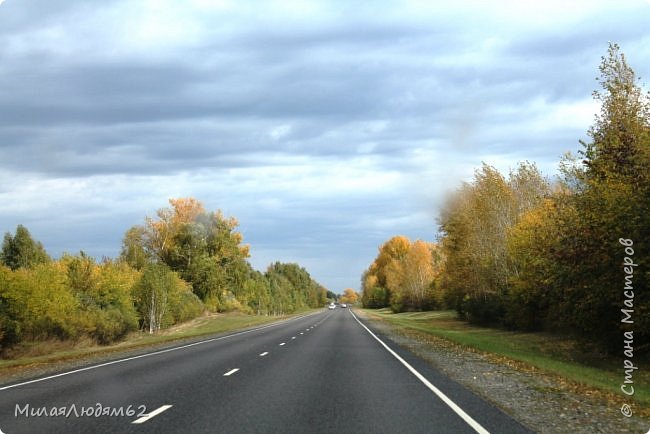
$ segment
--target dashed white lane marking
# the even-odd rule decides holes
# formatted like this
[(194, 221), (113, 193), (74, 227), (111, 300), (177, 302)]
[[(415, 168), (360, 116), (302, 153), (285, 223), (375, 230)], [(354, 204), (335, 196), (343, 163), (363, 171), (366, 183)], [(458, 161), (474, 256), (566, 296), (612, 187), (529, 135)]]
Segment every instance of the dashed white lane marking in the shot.
[(255, 328), (238, 332), (232, 334), (204, 340), (188, 344), (143, 354), (135, 356), (111, 361), (99, 364), (73, 370), (45, 377), (0, 387), (0, 391), (23, 386), (29, 384), (40, 382), (57, 378), (103, 367), (147, 357), (153, 356), (173, 351), (181, 350), (199, 345), (231, 338), (282, 325), (313, 315), (319, 314), (319, 312), (300, 316), (286, 320)]
[(279, 344), (279, 346), (283, 346), (287, 343), (283, 342)]
[(292, 340), (297, 338), (295, 337), (297, 336), (292, 336), (291, 340), (292, 338)]
[(132, 422), (132, 424), (140, 424), (145, 422), (159, 414), (163, 412), (172, 407), (172, 405), (163, 405), (157, 409), (143, 416)]
[(239, 368), (234, 368), (236, 369), (233, 369), (225, 373), (224, 376), (229, 376), (237, 372), (238, 370), (239, 372)]
[(269, 354), (269, 352), (264, 352), (258, 355), (261, 357), (263, 357)]
[(392, 355), (427, 387), (434, 393), (460, 417), (479, 434), (490, 434), (488, 430), (487, 430), (477, 422), (442, 392), (430, 382), (421, 374), (380, 339), (367, 327), (350, 311), (355, 320), (375, 339)]

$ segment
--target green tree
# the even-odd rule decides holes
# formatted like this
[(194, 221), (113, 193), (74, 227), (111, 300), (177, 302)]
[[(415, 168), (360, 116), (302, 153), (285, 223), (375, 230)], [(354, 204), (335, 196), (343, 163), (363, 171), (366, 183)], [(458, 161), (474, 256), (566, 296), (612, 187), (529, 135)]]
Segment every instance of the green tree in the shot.
[(123, 262), (107, 260), (97, 266), (96, 283), (94, 287), (94, 293), (89, 294), (93, 298), (94, 327), (91, 334), (100, 344), (107, 344), (122, 338), (129, 332), (137, 329), (138, 323), (138, 315), (132, 297), (132, 289), (142, 274)]
[(246, 261), (248, 254), (248, 246), (242, 244), (242, 235), (236, 231), (238, 224), (237, 219), (224, 217), (221, 212), (207, 212), (199, 201), (192, 198), (170, 199), (171, 207), (160, 209), (157, 213), (157, 218), (147, 218), (144, 226), (131, 228), (125, 235), (123, 242), (122, 259), (134, 267), (138, 269), (153, 261), (164, 263), (179, 274), (183, 279), (192, 284), (193, 292), (213, 310), (223, 309), (225, 299), (231, 299), (232, 294), (241, 293), (244, 283), (248, 278), (250, 267)]
[(264, 274), (254, 270), (244, 285), (244, 289), (247, 295), (248, 305), (251, 310), (258, 315), (267, 315), (270, 313), (271, 299), (269, 280), (264, 275)]
[(83, 331), (78, 314), (79, 305), (77, 300), (70, 291), (66, 283), (66, 268), (59, 263), (55, 262), (37, 264), (31, 268), (20, 268), (4, 278), (2, 297), (10, 307), (12, 319), (17, 323), (18, 340), (43, 340), (51, 338), (65, 339), (78, 337)]
[(176, 274), (163, 264), (150, 264), (145, 267), (142, 277), (139, 282), (134, 286), (134, 294), (137, 306), (143, 320), (143, 327), (148, 328), (150, 334), (151, 334), (172, 323), (170, 305), (171, 307), (174, 294), (183, 284)]
[(28, 230), (22, 225), (17, 225), (14, 237), (9, 233), (5, 234), (0, 255), (0, 263), (5, 265), (14, 270), (21, 268), (28, 268), (41, 263), (49, 262), (50, 259), (41, 243), (34, 240)]
[(584, 150), (580, 152), (584, 158), (583, 163), (585, 167), (584, 175), (587, 182), (591, 181), (595, 184), (616, 179), (643, 189), (647, 188), (649, 176), (647, 169), (648, 159), (648, 145), (650, 130), (650, 93), (644, 93), (638, 83), (638, 79), (617, 44), (610, 42), (607, 54), (601, 58), (599, 82), (602, 90), (593, 91), (594, 98), (601, 103), (601, 110), (594, 125), (588, 131), (591, 141), (582, 143)]
[(280, 314), (289, 313), (304, 307), (320, 307), (325, 303), (327, 290), (317, 283), (304, 268), (294, 263), (284, 263), (276, 262), (268, 266), (265, 276), (269, 283), (269, 290), (271, 301), (272, 311), (276, 314)]
[(270, 312), (274, 315), (282, 315), (293, 312), (294, 308), (292, 296), (293, 287), (289, 279), (270, 266), (265, 274), (265, 276), (269, 283), (270, 303)]
[(21, 316), (15, 299), (16, 295), (12, 288), (12, 271), (4, 265), (0, 265), (0, 354), (7, 348), (20, 341), (21, 327), (20, 320)]
[(152, 262), (153, 258), (151, 252), (146, 247), (146, 234), (144, 226), (134, 226), (125, 233), (122, 243), (122, 248), (120, 256), (120, 259), (132, 267), (138, 270), (142, 270), (148, 263)]
[(618, 239), (633, 240), (633, 259), (638, 267), (633, 279), (635, 298), (635, 337), (641, 341), (650, 339), (650, 295), (648, 291), (648, 274), (641, 271), (650, 266), (650, 250), (645, 242), (650, 236), (650, 97), (640, 87), (633, 71), (628, 65), (618, 45), (610, 44), (607, 55), (602, 58), (599, 82), (602, 90), (594, 92), (595, 99), (601, 103), (601, 111), (589, 131), (590, 141), (583, 144), (582, 170), (574, 170), (570, 175), (574, 177), (576, 192), (571, 198), (576, 214), (574, 229), (563, 236), (558, 269), (573, 269), (572, 278), (560, 289), (555, 309), (563, 327), (613, 352), (620, 351), (620, 335), (626, 329), (621, 320), (621, 309), (623, 301), (623, 261), (626, 254)]

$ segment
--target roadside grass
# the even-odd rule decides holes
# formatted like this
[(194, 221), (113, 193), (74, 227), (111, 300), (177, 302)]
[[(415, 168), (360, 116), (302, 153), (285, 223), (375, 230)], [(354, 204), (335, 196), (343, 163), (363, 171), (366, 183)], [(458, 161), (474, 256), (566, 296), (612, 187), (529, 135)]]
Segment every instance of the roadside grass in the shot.
[(650, 360), (636, 358), (633, 363), (640, 368), (633, 373), (634, 397), (626, 397), (619, 388), (626, 377), (623, 368), (623, 360), (587, 351), (573, 340), (545, 333), (534, 333), (514, 332), (498, 329), (474, 326), (464, 321), (457, 319), (454, 311), (413, 312), (394, 314), (388, 309), (373, 310), (363, 309), (369, 316), (385, 320), (404, 329), (435, 336), (472, 349), (487, 353), (493, 357), (507, 359), (523, 363), (522, 369), (537, 369), (556, 375), (573, 383), (579, 387), (584, 386), (606, 392), (609, 398), (617, 400), (635, 401), (642, 409), (643, 415), (650, 416)]
[(11, 358), (0, 359), (0, 372), (17, 371), (62, 362), (82, 360), (88, 358), (120, 353), (177, 341), (190, 340), (226, 332), (255, 327), (315, 311), (318, 309), (305, 309), (289, 315), (279, 316), (259, 316), (235, 312), (215, 314), (207, 314), (184, 323), (179, 324), (154, 334), (142, 331), (130, 333), (124, 340), (110, 345), (98, 345), (90, 340), (82, 340), (74, 342), (54, 340), (25, 343), (12, 351)]

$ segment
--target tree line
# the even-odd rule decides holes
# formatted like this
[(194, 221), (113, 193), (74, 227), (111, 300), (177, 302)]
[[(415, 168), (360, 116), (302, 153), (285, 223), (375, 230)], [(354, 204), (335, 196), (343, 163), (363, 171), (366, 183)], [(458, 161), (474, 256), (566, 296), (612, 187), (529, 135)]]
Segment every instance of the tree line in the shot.
[(395, 236), (380, 246), (378, 256), (364, 273), (362, 277), (362, 302), (365, 307), (377, 308), (390, 306), (393, 311), (398, 312), (409, 310), (429, 310), (440, 306), (439, 297), (436, 292), (435, 279), (440, 274), (442, 263), (442, 258), (438, 245), (420, 240), (412, 242), (405, 236)]
[[(599, 83), (602, 88), (593, 94), (602, 107), (578, 156), (566, 155), (560, 163), (560, 174), (553, 180), (546, 179), (532, 162), (522, 163), (506, 176), (487, 164), (476, 170), (472, 181), (463, 183), (447, 200), (438, 218), (440, 233), (436, 244), (429, 244), (430, 262), (409, 269), (406, 265), (410, 242), (403, 237), (395, 237), (380, 247), (378, 256), (362, 277), (363, 302), (366, 307), (390, 307), (395, 311), (453, 307), (463, 319), (480, 324), (498, 325), (517, 330), (543, 330), (570, 335), (612, 353), (621, 353), (624, 337), (637, 337), (637, 352), (647, 352), (650, 348), (650, 294), (648, 290), (650, 250), (650, 94), (643, 90), (618, 45), (611, 44), (601, 60)], [(424, 292), (407, 281), (423, 275), (428, 283)]]
[(19, 224), (14, 234), (5, 233), (0, 254), (0, 353), (22, 342), (89, 338), (101, 344), (111, 343), (138, 329), (153, 332), (196, 317), (207, 311), (216, 312), (238, 311), (260, 315), (283, 315), (301, 308), (323, 306), (331, 293), (313, 279), (305, 269), (297, 264), (274, 262), (263, 272), (254, 270), (248, 261), (249, 246), (242, 244), (243, 236), (237, 231), (238, 223), (234, 217), (227, 218), (220, 212), (207, 212), (199, 201), (193, 198), (169, 199), (170, 206), (159, 210), (155, 217), (147, 217), (143, 224), (127, 229), (119, 258), (98, 261), (81, 251), (78, 255), (65, 254), (56, 261), (48, 255), (41, 243), (33, 239), (27, 228)]

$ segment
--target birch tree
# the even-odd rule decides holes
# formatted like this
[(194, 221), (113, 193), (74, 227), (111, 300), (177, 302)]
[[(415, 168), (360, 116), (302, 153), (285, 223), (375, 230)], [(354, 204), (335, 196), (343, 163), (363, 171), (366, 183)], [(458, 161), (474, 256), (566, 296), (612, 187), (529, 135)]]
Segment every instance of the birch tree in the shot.
[(150, 264), (145, 269), (142, 277), (134, 289), (138, 307), (144, 321), (143, 326), (148, 328), (150, 335), (161, 329), (165, 323), (166, 315), (168, 315), (169, 301), (171, 293), (176, 290), (177, 286), (181, 284), (178, 278), (168, 267), (163, 264)]

